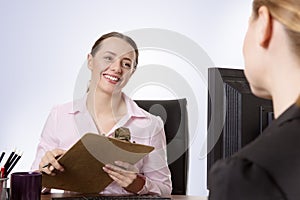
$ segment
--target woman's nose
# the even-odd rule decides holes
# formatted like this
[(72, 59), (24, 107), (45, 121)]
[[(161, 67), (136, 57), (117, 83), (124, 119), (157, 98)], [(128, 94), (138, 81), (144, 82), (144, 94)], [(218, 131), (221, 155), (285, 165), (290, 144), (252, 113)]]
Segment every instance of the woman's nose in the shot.
[(116, 72), (119, 73), (123, 72), (122, 71), (122, 68), (121, 63), (119, 59), (115, 60), (110, 66), (110, 70), (111, 69)]

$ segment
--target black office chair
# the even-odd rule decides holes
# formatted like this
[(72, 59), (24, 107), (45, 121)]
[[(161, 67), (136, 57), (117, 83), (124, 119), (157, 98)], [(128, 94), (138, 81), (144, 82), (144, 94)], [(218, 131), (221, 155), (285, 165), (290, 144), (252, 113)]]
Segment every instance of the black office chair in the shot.
[(180, 99), (176, 100), (137, 100), (135, 101), (140, 107), (153, 114), (161, 117), (164, 122), (164, 127), (166, 136), (167, 148), (167, 157), (171, 174), (171, 178), (173, 187), (172, 194), (177, 195), (185, 195), (187, 186), (188, 159), (188, 125), (186, 103), (186, 99)]

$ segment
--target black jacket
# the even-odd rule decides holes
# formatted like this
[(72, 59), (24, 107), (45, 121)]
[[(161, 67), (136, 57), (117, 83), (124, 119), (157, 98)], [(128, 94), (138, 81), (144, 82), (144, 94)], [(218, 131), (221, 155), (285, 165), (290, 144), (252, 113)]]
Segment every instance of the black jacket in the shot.
[(209, 200), (265, 200), (300, 200), (300, 107), (295, 104), (289, 108), (278, 118), (271, 123), (257, 139), (245, 147), (230, 158), (225, 160), (216, 162), (210, 171), (210, 178), (208, 181), (208, 188), (210, 192)]

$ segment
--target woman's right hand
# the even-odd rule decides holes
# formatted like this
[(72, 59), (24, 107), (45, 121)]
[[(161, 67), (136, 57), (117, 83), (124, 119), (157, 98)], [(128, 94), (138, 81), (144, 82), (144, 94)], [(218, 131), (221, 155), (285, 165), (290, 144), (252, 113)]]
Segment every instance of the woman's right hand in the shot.
[(43, 156), (39, 165), (39, 170), (44, 173), (55, 176), (55, 170), (64, 171), (64, 168), (58, 163), (57, 158), (59, 157), (67, 151), (60, 149), (55, 149), (51, 151), (47, 151), (44, 156)]

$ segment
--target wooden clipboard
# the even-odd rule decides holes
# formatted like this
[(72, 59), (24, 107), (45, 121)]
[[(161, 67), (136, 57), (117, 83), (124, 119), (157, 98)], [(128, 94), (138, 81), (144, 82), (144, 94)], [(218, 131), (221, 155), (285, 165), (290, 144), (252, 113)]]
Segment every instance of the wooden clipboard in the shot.
[(45, 187), (83, 193), (99, 193), (113, 181), (102, 168), (106, 164), (112, 164), (116, 161), (122, 161), (134, 164), (137, 162), (154, 149), (154, 147), (140, 144), (132, 143), (91, 133), (87, 133), (79, 140), (63, 155), (57, 161), (65, 168), (64, 172), (57, 172), (55, 176), (51, 176), (43, 173), (42, 180), (42, 185)]

